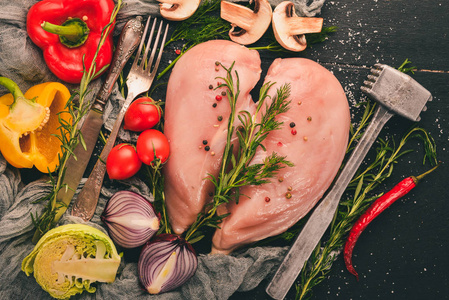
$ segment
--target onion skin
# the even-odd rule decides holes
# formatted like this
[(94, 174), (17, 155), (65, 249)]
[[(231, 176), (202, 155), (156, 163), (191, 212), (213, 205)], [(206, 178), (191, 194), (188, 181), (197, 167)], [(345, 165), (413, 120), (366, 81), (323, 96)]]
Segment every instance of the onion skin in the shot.
[(195, 274), (198, 264), (197, 255), (192, 246), (182, 237), (172, 234), (162, 234), (157, 236), (143, 247), (138, 263), (138, 272), (140, 281), (146, 291), (152, 294), (158, 294), (174, 290), (182, 285)]
[(106, 205), (103, 213), (101, 219), (107, 227), (112, 240), (117, 244), (124, 248), (135, 248), (141, 246), (151, 239), (158, 230), (160, 223), (159, 215), (155, 211), (153, 206), (149, 201), (139, 194), (129, 191), (119, 191), (110, 198)]

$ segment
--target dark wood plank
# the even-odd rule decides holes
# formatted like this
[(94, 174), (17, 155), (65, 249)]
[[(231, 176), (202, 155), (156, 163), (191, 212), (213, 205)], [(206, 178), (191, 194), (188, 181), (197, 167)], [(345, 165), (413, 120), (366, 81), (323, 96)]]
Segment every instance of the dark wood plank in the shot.
[(310, 57), (325, 62), (362, 66), (366, 65), (370, 66), (376, 62), (380, 62), (396, 66), (400, 65), (407, 57), (422, 69), (449, 71), (449, 61), (448, 56), (449, 39), (447, 38), (449, 2), (429, 0), (418, 1), (378, 0), (357, 0), (348, 2), (334, 1), (326, 1), (322, 14), (325, 26), (338, 26), (338, 32), (322, 45), (314, 47), (314, 51), (310, 53)]

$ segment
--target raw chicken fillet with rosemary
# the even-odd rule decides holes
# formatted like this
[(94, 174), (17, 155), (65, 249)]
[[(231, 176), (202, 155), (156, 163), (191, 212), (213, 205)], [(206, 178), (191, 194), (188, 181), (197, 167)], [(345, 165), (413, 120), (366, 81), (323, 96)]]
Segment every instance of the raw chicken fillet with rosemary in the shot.
[[(274, 83), (268, 93), (273, 97), (281, 86), (289, 84), (291, 88), (289, 111), (278, 115), (278, 120), (284, 123), (281, 129), (270, 132), (264, 143), (266, 151), (260, 148), (251, 163), (259, 163), (274, 152), (286, 157), (294, 166), (284, 168), (268, 183), (258, 186), (248, 186), (241, 188), (241, 196), (237, 204), (233, 201), (219, 208), (219, 214), (230, 213), (223, 221), (214, 235), (212, 253), (228, 253), (240, 246), (282, 233), (305, 215), (314, 206), (331, 184), (342, 162), (346, 149), (349, 133), (350, 119), (348, 103), (344, 92), (338, 80), (326, 69), (313, 61), (301, 58), (275, 59), (264, 81)], [(229, 67), (235, 62), (233, 69), (237, 73), (240, 93), (236, 107), (237, 112), (245, 110), (253, 114), (257, 106), (249, 94), (260, 79), (261, 63), (258, 52), (228, 41), (214, 40), (195, 46), (180, 59), (173, 70), (167, 87), (165, 130), (172, 150), (170, 158), (164, 168), (166, 201), (170, 223), (175, 233), (180, 234), (187, 230), (207, 203), (213, 198), (214, 186), (207, 178), (209, 174), (217, 177), (220, 168), (223, 152), (227, 139), (227, 126), (230, 110), (225, 88), (214, 89), (222, 82), (216, 77), (226, 77), (226, 71), (221, 66)], [(240, 125), (240, 121), (236, 119), (235, 127)]]
[(277, 82), (270, 90), (270, 94), (274, 96), (276, 89), (287, 83), (291, 83), (290, 109), (285, 113), (279, 115), (277, 119), (285, 124), (281, 129), (270, 132), (264, 143), (267, 151), (259, 150), (251, 163), (259, 163), (274, 151), (295, 165), (281, 169), (276, 177), (269, 183), (258, 186), (246, 186), (241, 189), (241, 196), (238, 203), (230, 202), (222, 213), (231, 213), (223, 221), (213, 237), (213, 253), (228, 253), (237, 247), (280, 234), (296, 223), (311, 210), (331, 184), (344, 158), (349, 134), (350, 118), (348, 102), (339, 81), (326, 69), (313, 61), (301, 58), (275, 59), (269, 70), (264, 82)]
[(240, 79), (240, 96), (237, 102), (237, 111), (246, 110), (251, 112), (255, 111), (255, 105), (249, 93), (259, 80), (261, 72), (261, 62), (258, 52), (228, 41), (216, 40), (203, 43), (189, 50), (175, 65), (169, 79), (166, 98), (164, 132), (169, 141), (171, 151), (170, 158), (164, 167), (165, 183), (165, 195), (170, 224), (176, 234), (181, 234), (194, 222), (206, 203), (211, 200), (214, 187), (211, 181), (204, 179), (210, 174), (216, 176), (221, 166), (221, 160), (227, 139), (227, 127), (230, 111), (229, 103), (224, 88), (215, 89), (219, 83), (224, 82), (216, 77), (226, 77), (226, 72), (218, 63), (228, 67), (235, 61), (234, 70), (238, 72)]

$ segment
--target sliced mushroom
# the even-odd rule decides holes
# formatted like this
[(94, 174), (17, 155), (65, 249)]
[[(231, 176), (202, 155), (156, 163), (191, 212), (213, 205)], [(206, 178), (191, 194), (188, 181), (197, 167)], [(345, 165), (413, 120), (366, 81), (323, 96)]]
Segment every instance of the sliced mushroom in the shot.
[(186, 19), (193, 15), (199, 6), (201, 0), (158, 0), (160, 7), (160, 12), (163, 17), (168, 20), (175, 21), (181, 21)]
[(277, 41), (286, 49), (288, 50), (297, 52), (302, 51), (308, 46), (304, 34), (321, 32), (323, 23), (323, 18), (298, 17), (295, 12), (295, 8), (293, 3), (289, 1), (283, 1), (275, 9), (273, 13), (272, 22), (273, 31)]
[[(268, 28), (271, 22), (272, 14), (272, 9), (268, 0), (254, 0), (254, 6), (254, 10), (244, 6), (226, 1), (221, 1), (221, 18), (231, 23), (232, 28), (229, 33), (231, 40), (240, 44), (246, 45), (254, 43), (261, 38)], [(252, 4), (253, 0), (250, 1)]]

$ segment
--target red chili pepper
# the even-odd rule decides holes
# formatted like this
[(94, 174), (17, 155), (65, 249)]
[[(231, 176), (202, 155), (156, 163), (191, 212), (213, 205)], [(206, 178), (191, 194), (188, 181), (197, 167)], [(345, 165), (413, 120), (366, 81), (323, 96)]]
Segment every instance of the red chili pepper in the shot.
[(391, 190), (376, 200), (356, 222), (353, 226), (350, 232), (344, 248), (344, 259), (347, 270), (352, 274), (356, 276), (357, 280), (359, 279), (358, 274), (355, 270), (352, 264), (352, 252), (357, 241), (363, 231), (373, 219), (374, 219), (394, 202), (406, 194), (415, 187), (422, 178), (437, 168), (439, 165), (426, 172), (418, 176), (411, 176), (404, 179)]
[[(73, 83), (80, 83), (83, 73), (83, 55), (85, 67), (89, 69), (98, 46), (103, 28), (109, 23), (115, 4), (112, 0), (44, 0), (38, 2), (29, 9), (27, 17), (27, 32), (32, 41), (43, 50), (44, 58), (49, 68), (57, 77), (66, 82)], [(96, 70), (100, 70), (111, 62), (113, 50), (112, 34), (109, 34), (100, 50), (96, 59)]]

